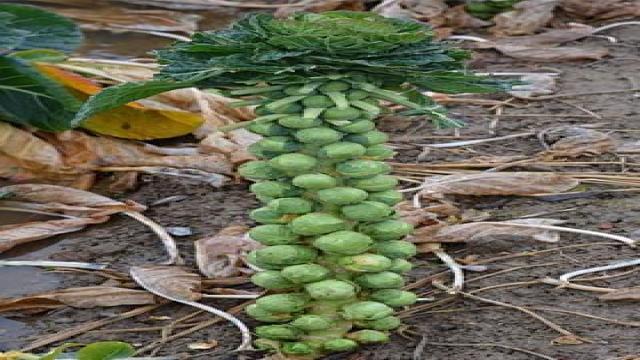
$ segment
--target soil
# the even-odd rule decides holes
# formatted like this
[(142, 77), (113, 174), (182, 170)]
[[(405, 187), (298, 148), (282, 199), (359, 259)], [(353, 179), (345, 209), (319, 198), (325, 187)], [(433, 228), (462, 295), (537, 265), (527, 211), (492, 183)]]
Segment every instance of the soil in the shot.
[[(572, 314), (538, 311), (543, 316), (591, 343), (563, 344), (558, 332), (520, 311), (461, 298), (443, 307), (447, 312), (422, 312), (404, 320), (418, 336), (406, 338), (394, 334), (391, 343), (363, 348), (356, 354), (333, 355), (329, 359), (434, 359), (504, 359), (521, 360), (538, 359), (542, 356), (513, 350), (518, 348), (546, 355), (548, 360), (611, 360), (640, 355), (640, 327), (619, 325)], [(506, 237), (471, 247), (449, 247), (449, 251), (458, 258), (476, 254), (480, 260), (509, 254), (532, 252), (530, 256), (515, 257), (489, 263), (485, 272), (468, 272), (467, 291), (508, 283), (529, 281), (548, 276), (556, 278), (566, 272), (638, 257), (638, 251), (622, 244), (587, 236), (564, 233), (557, 244), (526, 242)], [(145, 214), (164, 226), (185, 226), (192, 229), (194, 235), (176, 238), (181, 252), (193, 266), (193, 241), (233, 224), (251, 224), (246, 213), (257, 205), (244, 183), (216, 189), (169, 178), (146, 177), (138, 191), (118, 196), (145, 204), (174, 195), (186, 196), (184, 200), (151, 207)], [(166, 258), (161, 243), (147, 228), (129, 218), (115, 216), (107, 223), (93, 226), (83, 231), (36, 243), (37, 247), (23, 247), (2, 256), (17, 259), (49, 259), (75, 261), (108, 262), (115, 270), (126, 271), (132, 265), (159, 263)], [(629, 193), (607, 193), (585, 198), (545, 201), (533, 198), (503, 197), (454, 198), (463, 208), (487, 211), (495, 221), (536, 213), (553, 213), (545, 216), (565, 220), (568, 227), (601, 231), (635, 237), (640, 227), (640, 196)], [(517, 61), (485, 51), (472, 64), (479, 71), (539, 71), (550, 66), (561, 73), (558, 84), (561, 94), (628, 88), (633, 81), (640, 81), (637, 74), (640, 43), (640, 28), (628, 27), (607, 32), (621, 41), (617, 45), (596, 37), (576, 42), (580, 45), (607, 46), (612, 55), (601, 61), (541, 65)], [(640, 139), (638, 104), (638, 94), (627, 93), (569, 98), (565, 101), (532, 101), (526, 108), (507, 108), (507, 114), (585, 114), (568, 104), (582, 106), (600, 115), (603, 119), (560, 117), (504, 117), (494, 130), (500, 136), (561, 125), (606, 123), (606, 128), (620, 141)], [(640, 322), (637, 302), (604, 302), (597, 299), (597, 294), (536, 284), (481, 291), (478, 296), (515, 305), (570, 311), (629, 322)], [(32, 341), (86, 322), (107, 317), (130, 309), (124, 308), (83, 309), (65, 308), (34, 316), (10, 314), (0, 320), (0, 350), (19, 348)], [(74, 272), (54, 273), (32, 268), (0, 268), (0, 283), (3, 298), (60, 288), (101, 284), (105, 279), (94, 275)], [(240, 357), (230, 352), (239, 342), (239, 333), (231, 325), (219, 324), (166, 344), (158, 350), (157, 355), (179, 355), (185, 359), (235, 359)], [(117, 339), (140, 346), (160, 338), (160, 332), (109, 332), (115, 329), (128, 329), (169, 324), (173, 320), (194, 311), (186, 306), (164, 305), (158, 310), (87, 333), (72, 339), (77, 342)], [(471, 146), (476, 155), (532, 154), (543, 149), (535, 136)], [(469, 126), (459, 132), (466, 136), (488, 136), (490, 115), (487, 109), (471, 106), (455, 106), (452, 111), (469, 121)], [(447, 142), (432, 136), (451, 135), (451, 131), (435, 131), (412, 122), (394, 134), (394, 142), (411, 135), (419, 143)], [(409, 274), (410, 282), (446, 270), (434, 256), (422, 255), (416, 258), (416, 269)], [(640, 285), (636, 274), (589, 282), (593, 286), (620, 288)], [(460, 160), (472, 153), (448, 150), (431, 152), (424, 161)], [(187, 344), (204, 340), (217, 340), (220, 346), (210, 350), (189, 350)], [(421, 149), (401, 150), (399, 160), (415, 163)], [(580, 167), (579, 171), (620, 171), (615, 167)], [(578, 244), (591, 245), (541, 253), (535, 251)], [(238, 303), (233, 301), (216, 302), (216, 306), (227, 308)], [(433, 288), (429, 285), (416, 290), (428, 294)], [(497, 275), (476, 281), (472, 279), (492, 273)], [(422, 336), (427, 343), (421, 349), (417, 346)], [(464, 344), (485, 344), (472, 347)], [(198, 321), (210, 316), (200, 315)], [(243, 317), (251, 326), (256, 324)]]

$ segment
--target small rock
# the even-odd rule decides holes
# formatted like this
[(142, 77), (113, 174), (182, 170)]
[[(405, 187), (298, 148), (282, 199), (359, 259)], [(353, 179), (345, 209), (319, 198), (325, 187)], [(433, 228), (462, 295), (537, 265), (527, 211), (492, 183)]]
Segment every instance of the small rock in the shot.
[(166, 227), (167, 232), (172, 235), (180, 237), (193, 235), (193, 230), (189, 227)]

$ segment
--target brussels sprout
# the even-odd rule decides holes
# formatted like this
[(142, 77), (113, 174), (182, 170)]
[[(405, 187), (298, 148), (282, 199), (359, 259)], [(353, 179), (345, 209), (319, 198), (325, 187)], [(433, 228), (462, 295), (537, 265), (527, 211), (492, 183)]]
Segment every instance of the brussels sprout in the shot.
[(282, 118), (278, 119), (278, 124), (286, 128), (301, 129), (316, 127), (322, 125), (322, 120), (315, 118), (305, 118), (298, 115), (292, 115)]
[(363, 254), (352, 256), (347, 256), (339, 259), (338, 263), (347, 270), (357, 272), (375, 272), (384, 271), (390, 268), (393, 264), (392, 260), (381, 255), (365, 253), (367, 254)]
[(303, 143), (313, 144), (318, 145), (323, 145), (332, 143), (338, 141), (342, 138), (343, 134), (342, 133), (327, 127), (313, 127), (296, 131), (294, 135), (297, 140)]
[(356, 120), (342, 125), (338, 125), (337, 128), (340, 131), (353, 134), (365, 133), (374, 129), (375, 127), (375, 123), (365, 119), (360, 120)]
[(362, 344), (383, 343), (389, 341), (389, 336), (385, 333), (380, 331), (374, 330), (361, 330), (351, 333), (347, 334), (347, 337), (356, 341)]
[(371, 192), (369, 194), (367, 200), (379, 202), (392, 206), (400, 202), (404, 199), (402, 193), (396, 190), (385, 190), (387, 191)]
[(335, 187), (338, 181), (335, 178), (328, 175), (317, 173), (319, 174), (307, 174), (299, 175), (293, 178), (292, 182), (295, 186), (310, 190), (318, 190), (330, 188)]
[(300, 342), (292, 342), (288, 343), (284, 343), (281, 348), (282, 353), (289, 355), (308, 355), (313, 353), (314, 349), (310, 345)]
[(253, 228), (249, 231), (249, 236), (253, 239), (265, 245), (285, 245), (299, 243), (299, 236), (293, 233), (288, 226), (277, 224), (268, 224), (266, 225), (260, 225)]
[(286, 136), (271, 136), (269, 137), (265, 137), (256, 143), (255, 144), (263, 150), (268, 152), (281, 153), (286, 153), (298, 151), (303, 145), (295, 141), (292, 137)]
[(269, 351), (275, 351), (279, 349), (280, 347), (280, 342), (274, 340), (259, 338), (253, 341), (253, 343), (254, 347), (258, 350)]
[(364, 157), (371, 160), (384, 160), (392, 158), (395, 156), (396, 152), (392, 149), (382, 144), (378, 144), (371, 146), (367, 147), (365, 152)]
[(276, 107), (270, 110), (271, 113), (278, 114), (294, 114), (298, 113), (302, 110), (302, 106), (300, 104), (294, 103), (290, 103), (288, 104), (282, 105), (278, 107)]
[(358, 143), (363, 145), (368, 146), (376, 145), (384, 143), (388, 141), (388, 136), (386, 133), (376, 130), (372, 130), (367, 132), (355, 134), (351, 134), (345, 137), (345, 140), (352, 142)]
[(347, 95), (346, 95), (348, 100), (353, 100), (351, 101), (358, 100), (362, 100), (368, 97), (369, 93), (365, 91), (357, 89), (352, 90), (348, 91)]
[(301, 90), (305, 90), (303, 86), (292, 85), (287, 87), (283, 90), (284, 93), (290, 96), (295, 96), (310, 95), (318, 93), (315, 90), (311, 89), (311, 91), (303, 91)]
[(302, 315), (297, 318), (293, 321), (290, 324), (304, 331), (309, 331), (326, 330), (332, 326), (332, 322), (326, 318), (322, 316), (316, 315)]
[(286, 197), (272, 200), (268, 203), (267, 207), (281, 213), (290, 214), (303, 214), (311, 212), (313, 209), (313, 202), (299, 197)]
[(265, 161), (251, 161), (243, 164), (238, 167), (238, 174), (243, 177), (250, 180), (271, 180), (279, 178), (284, 176), (284, 174), (271, 166), (269, 162)]
[(256, 253), (257, 251), (258, 250), (254, 250), (250, 252), (249, 253), (246, 258), (246, 261), (250, 264), (261, 269), (270, 270), (278, 270), (282, 268), (282, 266), (277, 266), (264, 263), (258, 261)]
[(329, 159), (334, 160), (346, 160), (359, 157), (363, 155), (366, 151), (365, 147), (359, 144), (350, 142), (338, 142), (323, 146), (317, 153), (320, 157)]
[(308, 303), (308, 296), (304, 294), (292, 293), (288, 293), (284, 294), (279, 294), (267, 295), (257, 299), (256, 304), (260, 310), (276, 313), (290, 313), (302, 311)]
[(256, 257), (259, 262), (271, 265), (280, 265), (284, 266), (302, 264), (312, 262), (317, 256), (317, 252), (315, 249), (301, 245), (275, 245), (256, 250)]
[(307, 155), (296, 153), (292, 153), (288, 154), (283, 154), (276, 157), (272, 159), (268, 162), (271, 167), (289, 174), (298, 174), (308, 172), (316, 166), (317, 160), (313, 157)]
[(382, 331), (387, 331), (392, 330), (398, 328), (401, 324), (401, 320), (397, 317), (393, 316), (389, 316), (384, 318), (376, 320), (370, 321), (361, 321), (356, 323), (357, 326), (363, 328)]
[(342, 316), (348, 320), (376, 320), (392, 315), (394, 310), (388, 306), (380, 302), (370, 301), (360, 301), (347, 305), (342, 308)]
[(394, 176), (388, 175), (377, 175), (369, 178), (359, 179), (351, 179), (346, 183), (350, 186), (371, 192), (375, 192), (384, 191), (392, 189), (396, 187), (398, 183), (398, 179)]
[(300, 330), (292, 326), (288, 325), (266, 325), (256, 327), (255, 331), (257, 336), (264, 338), (275, 340), (295, 340), (299, 338), (302, 334)]
[(327, 120), (353, 120), (358, 118), (362, 115), (362, 111), (353, 107), (340, 108), (336, 107), (332, 107), (325, 110), (323, 114), (323, 118)]
[(290, 321), (294, 316), (289, 313), (275, 313), (264, 310), (256, 304), (251, 304), (246, 307), (245, 311), (248, 315), (256, 320), (263, 322), (277, 323)]
[(367, 250), (373, 244), (373, 240), (369, 237), (360, 233), (352, 231), (338, 231), (316, 238), (313, 242), (313, 246), (325, 252), (344, 255), (354, 255), (359, 254)]
[(413, 267), (412, 263), (404, 259), (398, 258), (394, 259), (393, 259), (391, 267), (387, 270), (397, 273), (404, 273), (410, 271)]
[(356, 295), (356, 288), (351, 284), (347, 282), (338, 280), (329, 279), (305, 285), (305, 289), (312, 298), (318, 300), (342, 300), (352, 298)]
[(379, 220), (390, 215), (393, 211), (393, 209), (384, 203), (369, 201), (365, 201), (358, 204), (344, 206), (341, 210), (342, 214), (348, 219), (360, 221), (372, 221)]
[(320, 235), (344, 229), (346, 225), (345, 221), (337, 217), (330, 214), (322, 213), (316, 212), (318, 213), (309, 213), (296, 218), (291, 223), (291, 228), (293, 232), (297, 234), (310, 236), (315, 235)]
[(262, 287), (266, 289), (271, 289), (275, 290), (291, 288), (297, 286), (287, 279), (278, 271), (270, 270), (262, 271), (255, 274), (251, 277), (252, 283), (258, 286)]
[(336, 171), (341, 174), (349, 178), (363, 178), (390, 172), (391, 166), (383, 162), (370, 160), (351, 160), (340, 163), (336, 165)]
[(251, 132), (265, 136), (284, 136), (290, 134), (290, 131), (286, 128), (272, 122), (265, 122), (261, 123), (253, 123), (247, 126), (247, 130), (251, 131)]
[(404, 286), (404, 280), (402, 276), (396, 273), (388, 271), (383, 271), (383, 272), (363, 274), (354, 279), (357, 284), (363, 287), (374, 289), (401, 288), (400, 287)]
[(374, 292), (370, 294), (370, 299), (380, 302), (392, 307), (401, 307), (410, 305), (414, 304), (417, 300), (417, 295), (411, 292), (395, 289), (382, 289)]
[(413, 226), (405, 222), (397, 220), (386, 220), (369, 224), (361, 225), (359, 229), (362, 232), (370, 236), (376, 240), (393, 240), (401, 238), (409, 234), (413, 231)]
[(255, 156), (258, 158), (268, 158), (268, 159), (272, 158), (281, 154), (281, 152), (279, 153), (280, 152), (267, 151), (261, 147), (259, 143), (254, 143), (250, 145), (249, 145), (247, 149), (250, 154)]
[(323, 95), (312, 95), (314, 96), (309, 96), (303, 99), (302, 102), (303, 105), (308, 108), (326, 108), (334, 106), (334, 104), (332, 100), (327, 96)]
[(347, 90), (351, 88), (350, 84), (346, 82), (334, 80), (335, 81), (330, 81), (324, 84), (319, 87), (318, 88), (319, 91), (324, 93), (331, 92), (342, 92)]
[(416, 255), (417, 251), (416, 246), (412, 243), (406, 241), (394, 240), (379, 242), (374, 245), (374, 248), (377, 253), (390, 258), (408, 258)]
[(298, 283), (299, 284), (303, 283), (314, 282), (322, 280), (329, 276), (331, 272), (326, 268), (320, 265), (316, 264), (302, 264), (300, 265), (295, 265), (286, 267), (282, 269), (281, 273), (283, 277), (294, 283)]
[(282, 182), (276, 181), (265, 181), (261, 182), (255, 183), (250, 186), (250, 191), (257, 195), (268, 197), (276, 198), (283, 197), (290, 197), (299, 195), (301, 191), (290, 185)]
[(250, 212), (249, 217), (253, 220), (259, 223), (268, 224), (285, 224), (290, 221), (288, 217), (281, 213), (269, 208), (265, 207), (261, 207), (253, 210)]
[(354, 350), (359, 346), (354, 340), (341, 338), (337, 339), (328, 340), (323, 343), (323, 347), (326, 351), (335, 352), (341, 352)]
[(364, 190), (358, 189), (351, 187), (336, 187), (332, 188), (320, 190), (316, 193), (318, 200), (324, 203), (335, 205), (344, 205), (360, 203), (368, 197), (368, 193)]

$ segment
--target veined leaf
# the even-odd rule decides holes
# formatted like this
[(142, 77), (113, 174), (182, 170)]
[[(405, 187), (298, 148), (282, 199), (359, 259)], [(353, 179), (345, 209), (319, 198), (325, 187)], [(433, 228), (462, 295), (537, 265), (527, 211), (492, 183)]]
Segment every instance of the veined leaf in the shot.
[(126, 358), (134, 354), (135, 351), (132, 346), (126, 343), (115, 341), (106, 341), (102, 342), (98, 342), (87, 345), (78, 351), (76, 355), (78, 360), (111, 360), (123, 358)]
[(5, 56), (0, 56), (0, 120), (8, 121), (17, 124), (31, 126), (47, 131), (62, 131), (72, 128), (72, 120), (75, 112), (80, 106), (80, 102), (76, 99), (61, 85), (41, 74), (27, 63), (21, 60)]
[(79, 46), (83, 38), (80, 30), (71, 20), (56, 14), (31, 6), (11, 4), (0, 4), (0, 53), (18, 50), (41, 49), (50, 49), (71, 52)]

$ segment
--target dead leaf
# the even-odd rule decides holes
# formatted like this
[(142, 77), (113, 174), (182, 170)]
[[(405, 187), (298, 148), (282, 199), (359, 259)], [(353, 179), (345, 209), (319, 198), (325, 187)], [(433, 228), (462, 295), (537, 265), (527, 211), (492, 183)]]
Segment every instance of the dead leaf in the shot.
[(544, 138), (547, 144), (551, 144), (549, 149), (540, 155), (549, 158), (567, 157), (572, 158), (582, 156), (589, 156), (605, 154), (614, 151), (616, 146), (615, 141), (608, 135), (598, 131), (591, 129), (573, 126), (563, 126), (544, 131)]
[(100, 286), (70, 288), (47, 293), (32, 295), (14, 299), (0, 299), (0, 313), (12, 311), (41, 311), (67, 306), (79, 308), (107, 307), (127, 305), (143, 305), (157, 303), (154, 295), (142, 290), (129, 289), (116, 287)]
[(364, 0), (324, 0), (322, 1), (313, 1), (308, 3), (301, 7), (282, 7), (273, 14), (277, 17), (286, 17), (296, 12), (304, 11), (305, 12), (321, 12), (338, 10), (357, 11), (366, 11)]
[(188, 344), (188, 348), (192, 350), (208, 350), (214, 348), (218, 346), (218, 342), (215, 340), (211, 340), (209, 341), (200, 342), (192, 343)]
[(561, 9), (573, 16), (585, 19), (595, 18), (596, 19), (608, 19), (625, 16), (640, 16), (640, 5), (637, 1), (619, 0), (603, 0), (595, 1), (573, 0), (561, 0), (560, 5)]
[(531, 74), (523, 76), (519, 79), (527, 84), (521, 85), (514, 85), (508, 93), (515, 97), (527, 99), (538, 96), (554, 94), (557, 90), (556, 83), (556, 78), (557, 77), (545, 74)]
[(183, 268), (175, 266), (135, 266), (130, 269), (131, 275), (138, 284), (146, 290), (150, 292), (169, 299), (175, 298), (190, 301), (198, 301), (201, 297), (201, 279), (199, 275), (189, 272)]
[(533, 227), (511, 226), (508, 224), (549, 225), (563, 224), (563, 220), (539, 218), (531, 218), (497, 222), (478, 222), (445, 226), (425, 227), (417, 229), (410, 241), (417, 243), (476, 243), (484, 239), (499, 236), (506, 236), (516, 238), (522, 238), (551, 243), (559, 241), (559, 234), (557, 231), (540, 229)]
[(252, 273), (253, 271), (245, 267), (243, 259), (249, 251), (259, 248), (261, 245), (245, 236), (249, 228), (245, 226), (230, 226), (223, 229), (215, 235), (201, 239), (195, 242), (196, 260), (199, 269), (202, 274), (209, 278), (219, 278), (230, 277)]
[(447, 9), (442, 15), (444, 18), (444, 26), (450, 27), (454, 29), (466, 29), (479, 28), (486, 27), (492, 24), (492, 22), (482, 20), (473, 16), (472, 16), (465, 11), (465, 5), (460, 5)]
[(411, 18), (423, 21), (429, 21), (432, 26), (436, 27), (444, 23), (431, 23), (431, 20), (442, 18), (442, 15), (448, 7), (444, 0), (396, 0), (394, 1), (385, 1), (375, 7), (372, 11), (386, 17), (403, 18)]
[(600, 300), (609, 301), (620, 301), (627, 300), (636, 301), (640, 301), (640, 287), (632, 287), (628, 288), (622, 288), (612, 292), (601, 295), (599, 297)]
[(551, 343), (554, 345), (578, 345), (586, 343), (581, 339), (578, 337), (574, 335), (564, 335), (553, 339)]
[(532, 34), (546, 25), (553, 17), (553, 11), (560, 2), (557, 0), (524, 0), (513, 5), (513, 10), (497, 14), (493, 19), (496, 25), (489, 30), (493, 33), (501, 36), (508, 35), (521, 35)]
[(493, 172), (489, 173), (480, 173), (468, 175), (451, 175), (430, 177), (425, 179), (421, 193), (424, 195), (432, 195), (441, 194), (482, 196), (487, 195), (517, 195), (524, 196), (542, 193), (555, 193), (567, 191), (579, 184), (577, 180), (567, 176), (551, 173), (521, 172)]
[(555, 62), (581, 60), (597, 60), (601, 59), (609, 54), (609, 49), (602, 47), (581, 48), (575, 47), (567, 47), (543, 48), (512, 45), (498, 45), (494, 48), (505, 55), (518, 59), (530, 61), (545, 62)]
[(616, 148), (615, 152), (619, 154), (640, 154), (640, 141), (633, 141), (629, 142), (626, 142), (621, 144)]

